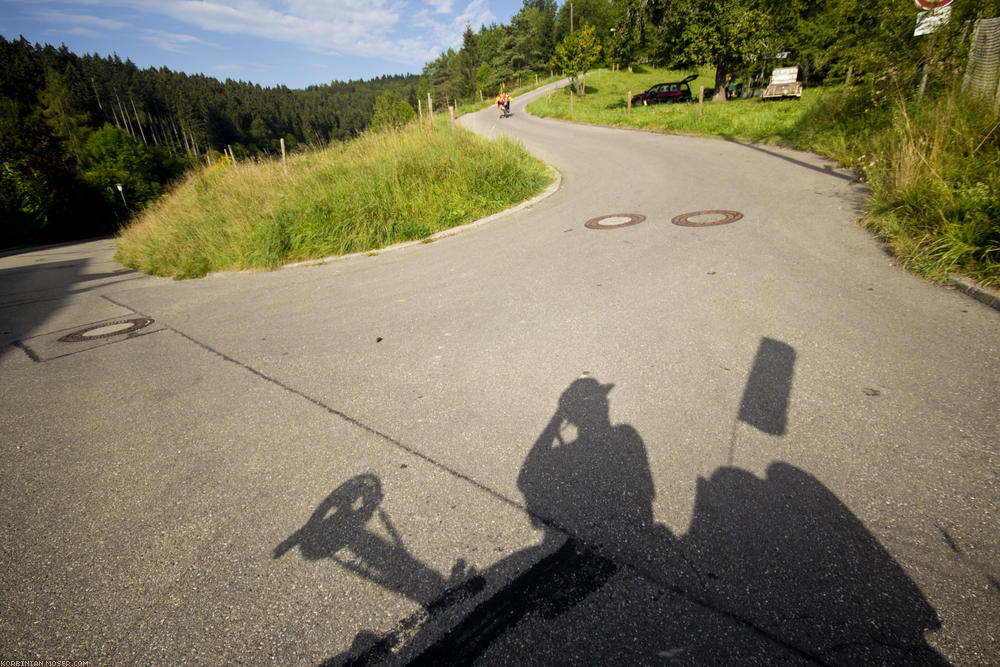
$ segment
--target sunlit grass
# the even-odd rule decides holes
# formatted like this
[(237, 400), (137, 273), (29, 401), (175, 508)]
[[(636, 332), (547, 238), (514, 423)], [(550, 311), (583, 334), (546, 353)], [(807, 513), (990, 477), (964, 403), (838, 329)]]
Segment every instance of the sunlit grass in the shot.
[(194, 173), (119, 235), (117, 259), (127, 266), (152, 274), (188, 278), (219, 270), (272, 269), (289, 262), (376, 249), (402, 241), (424, 238), (434, 233), (490, 215), (537, 194), (552, 181), (544, 164), (529, 155), (519, 143), (504, 139), (490, 142), (460, 128), (452, 128), (439, 116), (434, 130), (416, 124), (397, 132), (367, 133), (355, 141), (290, 157), (286, 177), (280, 160), (235, 164), (222, 162)]
[[(661, 132), (723, 137), (760, 142), (782, 142), (789, 128), (797, 122), (809, 108), (830, 93), (817, 89), (807, 90), (802, 100), (778, 100), (763, 102), (760, 98), (730, 100), (724, 103), (713, 103), (708, 96), (698, 108), (699, 89), (703, 86), (709, 91), (714, 84), (714, 71), (703, 69), (695, 72), (641, 68), (634, 72), (622, 71), (603, 71), (589, 74), (586, 81), (586, 96), (570, 98), (570, 90), (566, 88), (542, 97), (528, 105), (529, 112), (540, 117), (552, 117), (610, 126), (629, 127)], [(690, 83), (693, 101), (684, 103), (628, 106), (630, 96), (644, 91), (656, 83), (680, 80), (693, 73), (699, 76)]]

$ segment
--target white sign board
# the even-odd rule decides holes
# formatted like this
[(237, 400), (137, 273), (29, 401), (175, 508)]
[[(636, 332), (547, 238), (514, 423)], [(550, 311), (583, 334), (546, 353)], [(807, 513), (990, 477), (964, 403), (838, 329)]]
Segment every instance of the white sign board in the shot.
[(944, 6), (929, 11), (919, 12), (917, 20), (917, 25), (913, 35), (917, 36), (932, 33), (950, 20), (951, 6)]
[(773, 85), (793, 83), (797, 81), (799, 67), (794, 66), (793, 67), (777, 68), (773, 70), (770, 83)]

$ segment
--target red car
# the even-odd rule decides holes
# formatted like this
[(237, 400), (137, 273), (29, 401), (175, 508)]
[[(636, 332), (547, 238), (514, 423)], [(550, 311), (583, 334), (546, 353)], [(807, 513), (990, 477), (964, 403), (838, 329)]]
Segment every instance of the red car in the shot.
[(695, 73), (678, 82), (659, 83), (644, 92), (633, 95), (631, 101), (633, 105), (640, 104), (649, 104), (683, 102), (692, 101), (692, 96), (689, 83), (698, 77)]

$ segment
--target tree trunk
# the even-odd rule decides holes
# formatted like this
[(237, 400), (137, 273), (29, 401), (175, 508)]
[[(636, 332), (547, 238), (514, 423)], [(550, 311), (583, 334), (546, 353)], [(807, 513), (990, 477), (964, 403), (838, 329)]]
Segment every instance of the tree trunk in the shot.
[(711, 101), (715, 102), (726, 101), (726, 87), (728, 76), (728, 65), (725, 60), (720, 60), (717, 64), (715, 78), (715, 90)]

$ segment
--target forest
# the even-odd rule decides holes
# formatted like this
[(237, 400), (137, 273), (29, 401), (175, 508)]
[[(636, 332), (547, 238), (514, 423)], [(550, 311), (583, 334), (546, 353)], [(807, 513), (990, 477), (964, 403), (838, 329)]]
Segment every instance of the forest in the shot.
[(806, 81), (867, 84), (874, 105), (887, 86), (914, 91), (922, 73), (943, 76), (967, 46), (961, 37), (973, 19), (1000, 15), (1000, 0), (953, 3), (950, 27), (921, 42), (914, 35), (917, 8), (912, 1), (893, 0), (625, 0), (526, 0), (509, 23), (466, 28), (461, 45), (425, 64), (421, 73), (311, 86), (303, 90), (275, 88), (160, 69), (141, 69), (117, 56), (76, 55), (65, 49), (0, 38), (0, 193), (0, 248), (111, 233), (139, 207), (160, 195), (175, 176), (226, 151), (235, 160), (277, 152), (282, 138), (289, 151), (352, 138), (371, 124), (377, 100), (404, 107), (403, 119), (430, 93), (438, 110), (449, 104), (489, 100), (505, 82), (510, 88), (553, 73), (571, 77), (596, 65), (623, 68), (639, 64), (677, 68), (714, 67), (716, 100), (724, 101), (727, 82), (761, 75), (779, 53), (785, 64), (798, 64)]
[(277, 155), (281, 138), (290, 152), (304, 146), (322, 146), (355, 136), (370, 124), (377, 96), (388, 91), (416, 105), (417, 75), (386, 76), (368, 81), (334, 82), (294, 91), (285, 87), (268, 88), (253, 84), (151, 68), (141, 69), (117, 56), (75, 55), (63, 47), (32, 45), (22, 38), (11, 42), (0, 36), (0, 197), (0, 248), (97, 236), (114, 232), (135, 210), (164, 193), (166, 186), (184, 171), (228, 152), (237, 160), (264, 154)]

